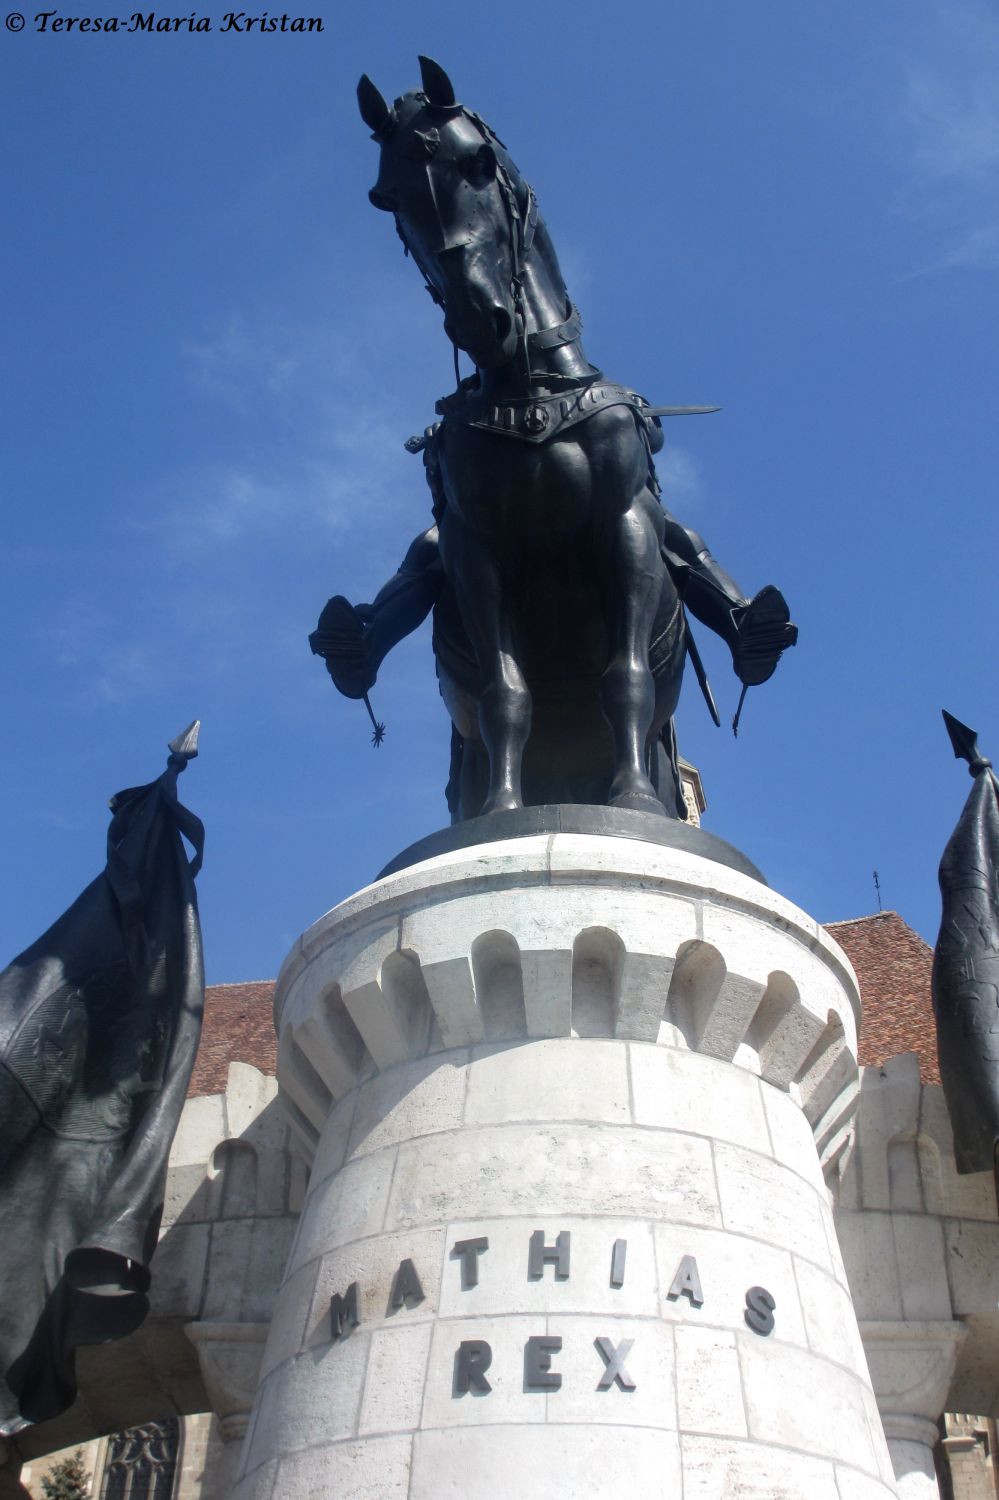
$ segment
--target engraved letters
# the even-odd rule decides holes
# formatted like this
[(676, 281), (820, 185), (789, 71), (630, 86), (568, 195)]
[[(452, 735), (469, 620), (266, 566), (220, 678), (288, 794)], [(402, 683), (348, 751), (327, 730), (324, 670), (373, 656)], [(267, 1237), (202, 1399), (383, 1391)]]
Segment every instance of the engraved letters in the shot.
[[(555, 1332), (528, 1336), (523, 1349), (523, 1386), (526, 1391), (554, 1392), (562, 1388), (563, 1372), (552, 1368), (553, 1357), (563, 1349), (563, 1337)], [(562, 1228), (549, 1244), (542, 1229), (531, 1232), (528, 1243), (527, 1280), (541, 1283), (549, 1266), (553, 1269), (552, 1283), (568, 1282), (571, 1274), (571, 1232)], [(484, 1339), (467, 1339), (460, 1341), (454, 1356), (453, 1396), (489, 1394), (493, 1388), (485, 1373), (492, 1366), (493, 1350)], [(622, 1339), (617, 1343), (605, 1336), (596, 1336), (592, 1343), (604, 1366), (595, 1389), (605, 1391), (633, 1392), (637, 1384), (626, 1363), (638, 1340)], [(684, 1254), (679, 1261), (665, 1297), (674, 1305), (685, 1298), (693, 1316), (706, 1302), (696, 1257)], [(387, 1311), (413, 1310), (427, 1299), (414, 1260), (404, 1257), (392, 1278)], [(489, 1249), (489, 1238), (481, 1236), (453, 1241), (449, 1258), (457, 1264), (462, 1295), (479, 1287), (480, 1259)], [(330, 1339), (333, 1343), (346, 1337), (360, 1322), (360, 1295), (358, 1283), (353, 1281), (345, 1292), (332, 1294), (330, 1305)], [(765, 1287), (751, 1286), (745, 1293), (744, 1322), (755, 1334), (766, 1338), (775, 1328), (776, 1299)], [(613, 1242), (610, 1259), (609, 1286), (619, 1291), (625, 1283), (628, 1241), (620, 1237)], [(549, 1314), (557, 1308), (558, 1294), (553, 1284)]]

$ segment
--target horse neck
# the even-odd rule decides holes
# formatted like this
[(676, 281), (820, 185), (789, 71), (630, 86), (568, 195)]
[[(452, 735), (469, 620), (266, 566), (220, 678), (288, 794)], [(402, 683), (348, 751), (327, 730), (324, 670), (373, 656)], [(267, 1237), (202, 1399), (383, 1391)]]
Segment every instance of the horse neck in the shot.
[[(523, 292), (522, 307), (526, 321), (525, 331), (527, 335), (552, 328), (568, 319), (573, 311), (551, 239), (543, 220), (539, 219), (532, 245), (525, 258), (522, 279)], [(479, 372), (482, 388), (492, 393), (512, 395), (544, 385), (546, 375), (561, 383), (568, 379), (581, 382), (593, 378), (594, 370), (587, 360), (580, 339), (552, 348), (529, 347), (531, 379), (527, 378), (528, 363), (522, 341), (513, 361), (505, 367)]]

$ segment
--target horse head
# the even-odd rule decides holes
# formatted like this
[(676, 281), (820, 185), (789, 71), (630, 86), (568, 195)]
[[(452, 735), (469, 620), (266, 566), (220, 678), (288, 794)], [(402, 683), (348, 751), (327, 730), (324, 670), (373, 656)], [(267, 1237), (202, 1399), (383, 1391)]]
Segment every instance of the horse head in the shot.
[(447, 335), (483, 369), (495, 368), (512, 361), (527, 324), (522, 304), (522, 276), (538, 220), (534, 195), (496, 135), (484, 121), (456, 101), (453, 87), (443, 70), (429, 58), (420, 58), (422, 89), (404, 94), (390, 107), (366, 74), (357, 86), (360, 113), (382, 149), (378, 179), (369, 196), (374, 207), (393, 213), (401, 239), (420, 269), (435, 301), (443, 308)]

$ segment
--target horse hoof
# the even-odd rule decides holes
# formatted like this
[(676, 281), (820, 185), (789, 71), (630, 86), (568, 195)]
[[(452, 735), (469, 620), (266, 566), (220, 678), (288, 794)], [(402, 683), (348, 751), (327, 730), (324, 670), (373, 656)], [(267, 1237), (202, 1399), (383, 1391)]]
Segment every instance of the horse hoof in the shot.
[(662, 803), (655, 795), (642, 792), (626, 792), (611, 798), (608, 804), (610, 807), (619, 808), (656, 815), (664, 818), (668, 816)]
[(488, 797), (480, 809), (479, 816), (490, 816), (496, 813), (521, 810), (523, 806), (522, 801), (511, 794), (501, 794), (494, 797)]

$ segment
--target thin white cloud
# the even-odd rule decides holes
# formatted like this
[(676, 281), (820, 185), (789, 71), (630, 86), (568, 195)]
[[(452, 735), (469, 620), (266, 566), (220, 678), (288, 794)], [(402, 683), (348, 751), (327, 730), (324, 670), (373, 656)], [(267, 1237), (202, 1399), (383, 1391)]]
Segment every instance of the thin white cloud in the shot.
[(702, 510), (704, 498), (703, 482), (697, 462), (688, 451), (669, 442), (668, 431), (666, 445), (656, 458), (656, 467), (666, 507), (683, 519), (691, 512)]
[(921, 226), (933, 249), (917, 274), (955, 268), (999, 270), (999, 10), (981, 0), (951, 0), (931, 7), (926, 24), (916, 30), (902, 62), (900, 100), (896, 121), (898, 151), (908, 179), (902, 198), (904, 208)]

